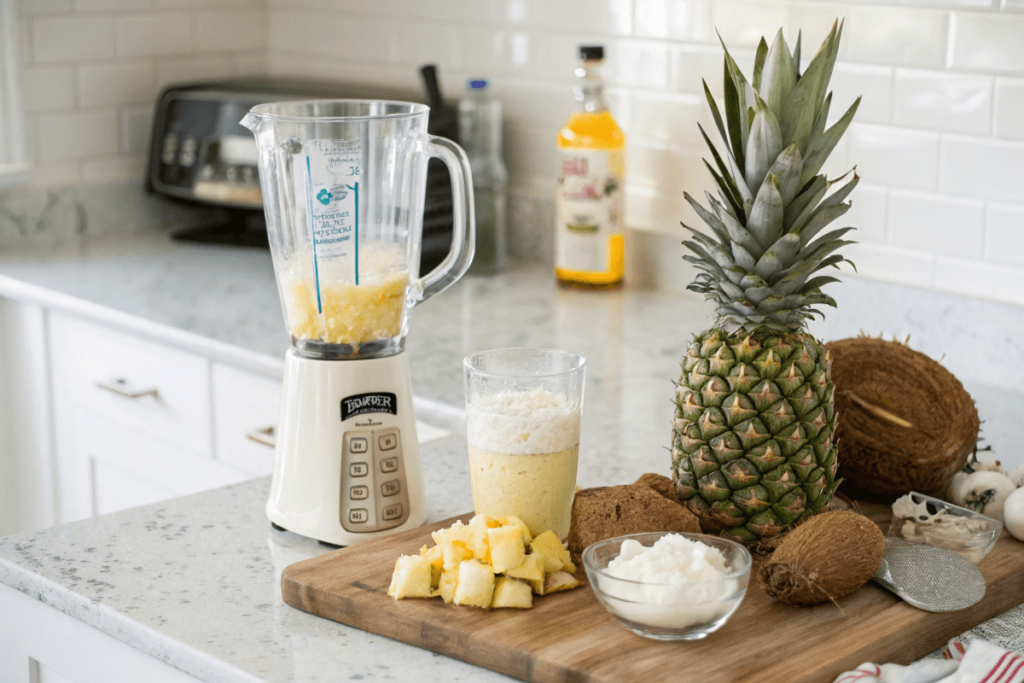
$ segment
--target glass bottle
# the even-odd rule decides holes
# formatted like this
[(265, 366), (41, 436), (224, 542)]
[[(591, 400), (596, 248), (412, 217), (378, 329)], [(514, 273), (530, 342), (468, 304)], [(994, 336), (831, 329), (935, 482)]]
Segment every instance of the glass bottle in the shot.
[(506, 247), (506, 193), (507, 171), (502, 158), (502, 104), (494, 95), (485, 79), (473, 79), (468, 82), (467, 93), (459, 104), (459, 139), (469, 158), (473, 179), (476, 223), (476, 253), (469, 270), (469, 274), (495, 274), (503, 270)]
[(577, 108), (558, 135), (559, 169), (556, 203), (555, 274), (560, 281), (584, 286), (609, 287), (621, 283), (624, 267), (624, 241), (622, 221), (622, 201), (625, 164), (625, 136), (605, 104), (603, 93), (604, 86), (602, 68), (604, 53), (603, 46), (579, 46), (580, 63), (576, 71), (579, 82), (575, 89)]

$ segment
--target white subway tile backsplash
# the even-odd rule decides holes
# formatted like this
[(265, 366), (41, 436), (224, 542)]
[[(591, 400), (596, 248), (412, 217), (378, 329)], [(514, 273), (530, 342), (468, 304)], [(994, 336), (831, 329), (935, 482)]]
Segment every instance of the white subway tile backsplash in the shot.
[[(790, 3), (781, 1), (769, 2), (762, 0), (715, 0), (712, 14), (713, 26), (732, 53), (734, 47), (756, 47), (762, 36), (770, 43), (778, 29), (787, 25), (789, 18)], [(786, 36), (787, 41), (792, 45), (796, 38), (795, 34)], [(746, 64), (741, 64), (745, 70), (749, 68)]]
[(666, 44), (646, 41), (630, 40), (615, 41), (609, 57), (611, 62), (611, 77), (613, 82), (634, 87), (663, 89), (667, 87), (668, 79), (668, 48)]
[(850, 145), (849, 158), (857, 166), (859, 175), (867, 182), (874, 184), (882, 183), (893, 186), (927, 190), (935, 190), (937, 173), (939, 145), (939, 135), (932, 133), (853, 123), (847, 133)]
[(164, 57), (157, 59), (155, 66), (155, 84), (158, 89), (174, 84), (224, 78), (234, 75), (235, 71), (233, 59), (229, 56), (210, 55), (197, 57)]
[(146, 105), (136, 105), (122, 108), (120, 112), (119, 128), (120, 132), (119, 149), (123, 155), (131, 156), (144, 155), (148, 152), (152, 130), (154, 113), (154, 107), (151, 103)]
[[(458, 31), (455, 27), (449, 26), (414, 24), (401, 24), (397, 30), (398, 62), (417, 66), (428, 63), (436, 64), (442, 71), (446, 68), (458, 67), (460, 63), (460, 51)], [(474, 63), (471, 59), (465, 67), (474, 69)]]
[(153, 66), (149, 61), (135, 62), (118, 61), (112, 63), (84, 65), (79, 68), (79, 99), (82, 106), (89, 107), (106, 105), (129, 104), (151, 102), (155, 96)]
[(201, 52), (256, 49), (266, 44), (266, 35), (267, 27), (266, 16), (250, 9), (232, 9), (197, 13), (195, 22), (196, 34), (195, 49)]
[(75, 9), (80, 12), (122, 11), (129, 10), (148, 10), (151, 6), (150, 0), (75, 0)]
[(95, 155), (116, 154), (118, 149), (118, 124), (116, 110), (40, 116), (37, 128), (38, 142), (38, 158), (42, 161), (51, 161), (65, 159), (74, 160)]
[(984, 298), (1019, 304), (1024, 304), (1024, 279), (1019, 268), (997, 265), (987, 262), (966, 260), (943, 256), (938, 256), (936, 260), (934, 286), (940, 289)]
[(952, 47), (950, 58), (950, 66), (955, 69), (1024, 75), (1024, 17), (1003, 13), (998, 14), (954, 12)]
[[(866, 243), (858, 243), (844, 248), (843, 254), (856, 265), (856, 274), (868, 278), (916, 286), (929, 287), (932, 283), (935, 258), (932, 254), (885, 245)], [(839, 277), (853, 275), (851, 271)]]
[(190, 53), (193, 48), (193, 18), (190, 14), (172, 13), (144, 15), (128, 15), (117, 19), (117, 55), (122, 56), (141, 56)]
[(550, 128), (552, 135), (567, 122), (576, 102), (571, 88), (560, 84), (554, 85), (529, 81), (507, 80), (500, 78), (490, 80), (489, 85), (502, 103), (504, 120), (517, 124)]
[(991, 262), (1024, 267), (1024, 205), (1011, 205), (989, 204), (986, 215), (984, 259)]
[[(670, 50), (669, 63), (669, 77), (668, 88), (673, 91), (704, 96), (702, 80), (707, 82), (709, 88), (716, 97), (722, 92), (723, 82), (723, 52), (720, 47), (689, 45), (673, 45)], [(739, 59), (738, 55), (734, 54), (734, 59)]]
[(702, 124), (709, 135), (714, 135), (713, 141), (717, 141), (717, 134), (709, 114), (705, 116), (708, 106), (704, 97), (693, 95), (682, 95), (642, 92), (633, 95), (634, 112), (633, 126), (637, 135), (680, 146), (690, 147), (702, 152), (706, 147), (698, 128), (698, 122)]
[(839, 62), (835, 66), (829, 86), (833, 96), (829, 117), (834, 120), (840, 118), (858, 96), (862, 98), (855, 117), (857, 122), (880, 123), (888, 123), (891, 119), (892, 84), (893, 70), (889, 67), (857, 65)]
[[(559, 30), (570, 28), (575, 32), (593, 34), (628, 36), (633, 32), (633, 0), (561, 0), (554, 2), (547, 0), (529, 0), (530, 9), (526, 12), (527, 22)], [(522, 15), (520, 0), (512, 0), (508, 5), (507, 15), (514, 16)], [(703, 4), (708, 0), (684, 0), (689, 4)], [(477, 0), (464, 0), (469, 4)]]
[(82, 176), (85, 182), (91, 184), (131, 181), (143, 177), (145, 173), (146, 157), (122, 157), (116, 156), (107, 158), (93, 158), (82, 163)]
[(847, 45), (847, 56), (852, 61), (895, 65), (940, 68), (945, 66), (949, 26), (949, 13), (940, 10), (859, 5), (850, 10), (849, 20), (844, 27), (843, 40)]
[(1004, 11), (1017, 12), (1024, 12), (1024, 0), (1002, 0), (1001, 7)]
[(851, 226), (856, 228), (849, 238), (861, 242), (869, 242), (882, 243), (886, 241), (887, 212), (887, 189), (883, 186), (876, 186), (860, 183), (850, 196), (851, 208), (844, 216), (839, 219), (842, 227)]
[(543, 186), (548, 187), (547, 196), (553, 196), (555, 182), (557, 175), (557, 147), (554, 131), (544, 128), (511, 124), (504, 125), (504, 140), (505, 162), (514, 186), (523, 184), (520, 179), (534, 187)]
[(1024, 140), (1024, 79), (1012, 79), (1000, 78), (996, 80), (995, 112), (995, 134), (1000, 137)]
[[(627, 226), (643, 226), (644, 230), (654, 232), (679, 236), (680, 242), (689, 232), (682, 228), (680, 221), (699, 229), (701, 225), (695, 212), (688, 205), (682, 195), (665, 196), (654, 189), (640, 186), (627, 186), (625, 190), (625, 202), (624, 221)], [(678, 248), (678, 257), (681, 268), (685, 248), (680, 244)]]
[(51, 110), (68, 109), (74, 107), (75, 97), (75, 85), (73, 68), (69, 66), (57, 66), (53, 67), (32, 67), (22, 70), (23, 99), (26, 112), (37, 112)]
[(20, 0), (17, 3), (19, 12), (24, 15), (40, 13), (49, 13), (68, 12), (74, 10), (74, 0)]
[(696, 42), (707, 41), (710, 35), (709, 24), (709, 0), (636, 0), (636, 18), (635, 35), (649, 37), (666, 38), (674, 40)]
[(934, 194), (892, 190), (890, 194), (888, 224), (892, 243), (921, 251), (931, 251), (969, 258), (981, 258), (983, 253), (984, 204), (980, 201), (945, 197)]
[(946, 73), (897, 70), (895, 85), (895, 123), (903, 126), (971, 134), (987, 135), (990, 131), (993, 90), (993, 79), (989, 77), (950, 74)]
[(34, 61), (45, 62), (106, 58), (114, 56), (114, 21), (109, 17), (77, 16), (37, 17), (32, 20), (32, 40)]
[(955, 9), (957, 8), (980, 9), (998, 9), (1000, 0), (902, 0), (902, 4), (908, 6), (947, 8)]
[(972, 138), (963, 138), (951, 136), (943, 139), (939, 187), (941, 191), (964, 196), (1001, 201), (1024, 202), (1024, 143), (999, 142)]

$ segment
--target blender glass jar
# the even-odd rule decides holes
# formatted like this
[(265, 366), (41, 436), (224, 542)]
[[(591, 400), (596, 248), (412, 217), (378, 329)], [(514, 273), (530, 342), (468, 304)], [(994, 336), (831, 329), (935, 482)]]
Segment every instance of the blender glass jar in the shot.
[[(464, 274), (473, 258), (474, 242), (472, 183), (467, 156), (455, 142), (426, 134), (429, 108), (421, 104), (388, 101), (320, 100), (263, 104), (253, 108), (241, 122), (255, 133), (269, 240), (286, 323), (295, 349), (302, 356), (321, 359), (382, 357), (402, 351), (411, 307), (443, 290)], [(454, 231), (451, 252), (436, 269), (422, 277), (418, 271), (427, 163), (431, 156), (444, 160), (452, 174)]]

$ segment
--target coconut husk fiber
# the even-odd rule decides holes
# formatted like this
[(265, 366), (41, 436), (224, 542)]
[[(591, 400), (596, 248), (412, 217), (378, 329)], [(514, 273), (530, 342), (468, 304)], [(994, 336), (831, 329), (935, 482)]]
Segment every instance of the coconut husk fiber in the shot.
[(825, 344), (831, 358), (831, 377), (835, 385), (839, 474), (844, 480), (844, 489), (885, 496), (899, 496), (911, 491), (938, 493), (961, 468), (976, 447), (980, 421), (973, 400), (956, 378), (938, 362), (898, 342), (858, 336)]

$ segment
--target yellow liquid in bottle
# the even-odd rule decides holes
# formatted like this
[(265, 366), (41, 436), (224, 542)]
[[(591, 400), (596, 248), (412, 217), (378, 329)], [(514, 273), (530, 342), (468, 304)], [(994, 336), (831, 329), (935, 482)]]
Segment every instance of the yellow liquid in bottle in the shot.
[[(558, 147), (564, 150), (587, 150), (612, 152), (609, 156), (609, 169), (622, 180), (624, 176), (625, 136), (609, 111), (596, 112), (574, 112), (566, 126), (558, 133)], [(624, 267), (624, 238), (621, 229), (608, 238), (608, 266), (606, 271), (593, 271), (573, 270), (555, 267), (556, 278), (561, 282), (596, 287), (608, 287), (617, 285), (622, 282)]]

